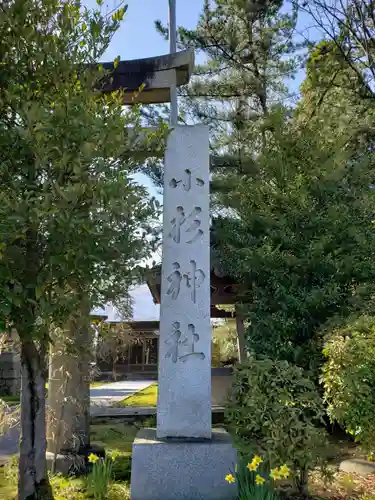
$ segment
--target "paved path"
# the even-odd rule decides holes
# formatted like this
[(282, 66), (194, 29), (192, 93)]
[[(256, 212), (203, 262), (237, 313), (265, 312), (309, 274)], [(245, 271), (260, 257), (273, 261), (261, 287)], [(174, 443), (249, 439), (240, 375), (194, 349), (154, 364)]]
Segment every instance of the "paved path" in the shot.
[[(98, 411), (102, 412), (101, 408), (108, 408), (114, 403), (120, 401), (129, 396), (145, 388), (154, 383), (154, 381), (143, 381), (122, 381), (103, 385), (90, 390), (90, 412), (94, 417)], [(18, 445), (20, 434), (19, 426), (16, 426), (3, 436), (0, 436), (0, 465), (4, 461), (4, 457), (18, 453)]]
[(90, 398), (91, 406), (110, 406), (137, 392), (144, 389), (154, 383), (156, 381), (147, 381), (143, 380), (141, 381), (124, 381), (116, 382), (97, 387), (90, 390)]

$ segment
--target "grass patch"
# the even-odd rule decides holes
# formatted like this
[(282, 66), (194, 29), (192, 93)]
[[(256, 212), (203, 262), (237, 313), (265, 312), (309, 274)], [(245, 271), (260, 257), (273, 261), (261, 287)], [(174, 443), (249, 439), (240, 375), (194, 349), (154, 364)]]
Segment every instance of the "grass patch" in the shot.
[(118, 451), (125, 454), (130, 455), (132, 450), (132, 446), (135, 436), (139, 429), (139, 427), (135, 425), (124, 423), (118, 423), (116, 424), (93, 424), (90, 428), (91, 442), (105, 447), (106, 451), (111, 452)]
[[(50, 475), (50, 481), (55, 500), (92, 500), (92, 497), (89, 496), (86, 490), (86, 482), (85, 478), (67, 478), (60, 475)], [(14, 500), (17, 496), (17, 479), (7, 477), (9, 472), (12, 469), (11, 475), (13, 476), (16, 471), (16, 466), (12, 465), (11, 467), (7, 466), (0, 468), (0, 496), (1, 500)], [(113, 482), (110, 487), (108, 500), (130, 500), (130, 491), (129, 484), (124, 482)]]
[[(89, 497), (85, 493), (85, 479), (76, 479), (66, 478), (59, 475), (51, 475), (50, 480), (55, 500), (85, 500)], [(18, 460), (14, 458), (11, 462), (0, 469), (0, 498), (3, 500), (14, 500), (17, 496), (17, 478)]]
[(7, 477), (5, 473), (6, 469), (6, 465), (5, 467), (0, 468), (0, 497), (4, 500), (14, 500), (16, 497), (17, 491), (17, 487), (16, 482), (10, 481)]
[(100, 387), (107, 384), (112, 383), (113, 382), (105, 381), (93, 381), (95, 382), (90, 382), (90, 388), (95, 388)]
[(120, 481), (125, 482), (125, 487), (130, 480), (131, 466), (131, 461), (132, 445), (140, 426), (131, 424), (121, 423), (116, 424), (96, 424), (91, 426), (91, 443), (104, 447), (108, 455), (115, 457), (112, 470), (115, 481)]
[(157, 383), (156, 383), (132, 395), (127, 397), (123, 400), (115, 404), (116, 407), (157, 407), (157, 397), (158, 387)]

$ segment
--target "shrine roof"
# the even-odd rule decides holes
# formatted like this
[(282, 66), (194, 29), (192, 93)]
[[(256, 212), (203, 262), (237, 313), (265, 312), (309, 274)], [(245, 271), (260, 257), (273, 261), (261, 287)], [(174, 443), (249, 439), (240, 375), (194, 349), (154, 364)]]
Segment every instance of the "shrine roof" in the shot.
[(159, 329), (159, 321), (156, 320), (152, 321), (146, 321), (126, 320), (128, 321), (124, 321), (131, 329), (135, 331), (150, 332), (158, 331)]

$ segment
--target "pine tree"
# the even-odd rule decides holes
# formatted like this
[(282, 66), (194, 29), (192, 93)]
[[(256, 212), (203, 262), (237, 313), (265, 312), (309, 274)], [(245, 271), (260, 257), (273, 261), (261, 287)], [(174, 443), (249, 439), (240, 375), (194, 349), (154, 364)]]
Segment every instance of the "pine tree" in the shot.
[[(179, 29), (180, 48), (192, 47), (198, 53), (203, 53), (206, 60), (203, 64), (197, 65), (191, 84), (180, 91), (184, 119), (208, 123), (211, 127), (212, 153), (238, 156), (253, 155), (261, 148), (267, 128), (272, 127), (270, 118), (275, 107), (287, 102), (289, 95), (285, 80), (293, 77), (301, 60), (297, 52), (302, 47), (294, 42), (293, 35), (297, 20), (297, 9), (285, 11), (282, 0), (259, 1), (255, 0), (219, 0), (215, 2), (205, 0), (202, 14), (195, 30)], [(167, 31), (157, 22), (157, 29), (165, 36)]]

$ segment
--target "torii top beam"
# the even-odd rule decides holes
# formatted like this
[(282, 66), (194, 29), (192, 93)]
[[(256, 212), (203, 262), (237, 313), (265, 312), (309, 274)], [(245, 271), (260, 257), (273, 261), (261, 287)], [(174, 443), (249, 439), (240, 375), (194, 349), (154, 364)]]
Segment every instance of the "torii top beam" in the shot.
[[(110, 71), (110, 73), (100, 90), (104, 93), (109, 93), (121, 89), (125, 89), (124, 104), (133, 104), (137, 103), (148, 104), (154, 104), (167, 103), (171, 101), (171, 88), (176, 80), (177, 87), (188, 83), (194, 68), (194, 50), (187, 50), (178, 52), (155, 57), (140, 59), (120, 61), (115, 69), (113, 62), (107, 62), (102, 64), (105, 69)], [(145, 85), (141, 93), (137, 92), (142, 85)]]

